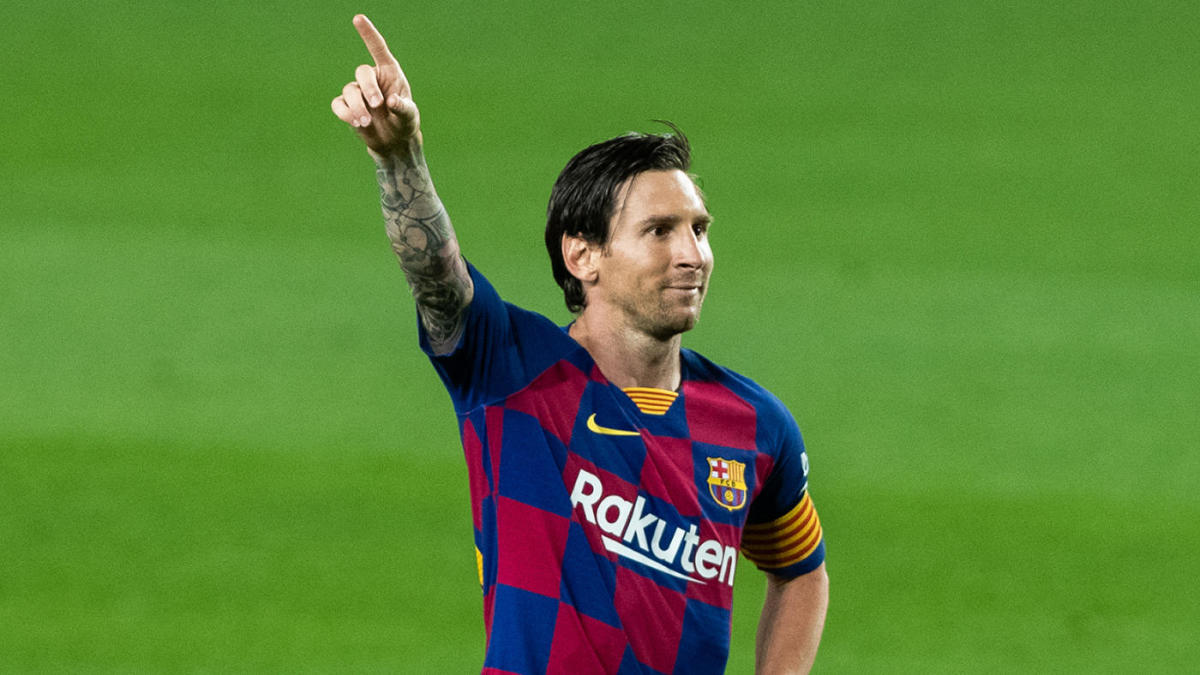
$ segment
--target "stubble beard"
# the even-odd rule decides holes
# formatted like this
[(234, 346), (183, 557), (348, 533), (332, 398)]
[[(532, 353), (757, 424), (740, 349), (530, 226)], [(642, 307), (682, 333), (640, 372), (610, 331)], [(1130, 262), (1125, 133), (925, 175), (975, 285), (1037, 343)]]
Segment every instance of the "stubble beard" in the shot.
[(657, 300), (647, 302), (645, 307), (633, 309), (632, 316), (636, 317), (636, 327), (641, 331), (659, 340), (666, 341), (695, 327), (698, 322), (707, 288), (702, 288), (699, 297), (693, 303), (683, 304), (668, 297), (670, 290), (660, 289)]

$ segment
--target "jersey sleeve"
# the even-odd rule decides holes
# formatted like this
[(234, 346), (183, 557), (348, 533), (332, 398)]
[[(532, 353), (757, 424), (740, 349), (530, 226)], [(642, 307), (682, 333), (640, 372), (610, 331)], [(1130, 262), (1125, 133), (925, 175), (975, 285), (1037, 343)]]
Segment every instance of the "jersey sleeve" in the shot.
[(815, 570), (824, 561), (825, 551), (822, 528), (808, 489), (809, 463), (799, 428), (790, 414), (785, 409), (779, 423), (780, 435), (776, 460), (760, 492), (751, 505), (742, 540), (742, 553), (760, 569), (782, 577), (796, 577)]
[(420, 347), (430, 359), (449, 393), (456, 411), (462, 414), (484, 403), (502, 398), (516, 392), (559, 357), (569, 341), (562, 329), (545, 317), (504, 302), (492, 284), (472, 264), (467, 264), (474, 287), (473, 299), (467, 310), (463, 332), (455, 346), (449, 353), (440, 355), (433, 353), (427, 333), (419, 317), (417, 321)]

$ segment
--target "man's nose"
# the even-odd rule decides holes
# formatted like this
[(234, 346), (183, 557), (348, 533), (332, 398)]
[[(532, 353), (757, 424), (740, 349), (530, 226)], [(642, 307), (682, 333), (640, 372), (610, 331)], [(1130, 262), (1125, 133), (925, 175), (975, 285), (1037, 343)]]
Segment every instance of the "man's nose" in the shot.
[(705, 261), (705, 256), (702, 241), (696, 233), (689, 228), (681, 236), (677, 237), (674, 259), (675, 265), (683, 267), (701, 267)]

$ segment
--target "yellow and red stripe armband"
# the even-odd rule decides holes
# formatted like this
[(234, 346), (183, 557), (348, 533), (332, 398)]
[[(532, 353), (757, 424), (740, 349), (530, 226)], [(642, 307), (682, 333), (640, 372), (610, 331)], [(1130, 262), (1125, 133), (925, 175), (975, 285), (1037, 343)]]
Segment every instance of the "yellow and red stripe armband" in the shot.
[(796, 506), (784, 515), (767, 523), (746, 525), (742, 539), (742, 553), (757, 566), (765, 570), (783, 569), (801, 562), (817, 551), (822, 539), (822, 531), (818, 516), (810, 496), (806, 493)]

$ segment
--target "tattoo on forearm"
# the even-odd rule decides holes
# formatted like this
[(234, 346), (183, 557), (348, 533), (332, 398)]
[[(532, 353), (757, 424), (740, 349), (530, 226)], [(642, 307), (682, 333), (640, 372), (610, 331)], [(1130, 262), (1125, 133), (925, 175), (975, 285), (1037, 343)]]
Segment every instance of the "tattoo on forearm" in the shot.
[(381, 205), (386, 224), (386, 231), (414, 296), (423, 325), (435, 350), (453, 345), (461, 333), (465, 307), (469, 304), (470, 279), (449, 219), (429, 177), (419, 146), (411, 156), (378, 162), (377, 178), (381, 191)]

